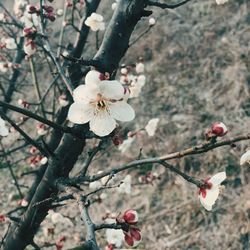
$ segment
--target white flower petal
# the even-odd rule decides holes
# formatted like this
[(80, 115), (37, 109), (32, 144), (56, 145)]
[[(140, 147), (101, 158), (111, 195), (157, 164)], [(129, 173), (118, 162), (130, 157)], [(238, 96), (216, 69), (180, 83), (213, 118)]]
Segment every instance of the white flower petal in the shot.
[(93, 84), (97, 85), (101, 82), (100, 77), (100, 75), (101, 73), (95, 70), (90, 70), (87, 74), (85, 78), (85, 84), (87, 85), (91, 84), (92, 86)]
[(70, 106), (68, 114), (68, 119), (72, 122), (78, 124), (83, 124), (89, 122), (94, 116), (94, 108), (90, 105), (82, 103), (74, 103)]
[(101, 94), (106, 98), (117, 100), (119, 100), (123, 98), (124, 94), (124, 88), (120, 82), (113, 80), (115, 81), (102, 81), (100, 85)]
[(92, 85), (79, 85), (73, 92), (73, 96), (74, 102), (89, 103), (90, 101), (95, 99), (97, 95), (100, 91), (97, 85), (93, 84), (94, 85), (90, 84)]
[(112, 103), (109, 107), (110, 111), (110, 115), (115, 119), (120, 121), (124, 121), (124, 122), (133, 120), (135, 118), (135, 114), (134, 110), (129, 104), (124, 101), (118, 101), (114, 103)]
[(250, 150), (249, 150), (243, 154), (240, 159), (240, 165), (244, 165), (246, 163), (250, 163)]
[(207, 181), (210, 182), (211, 182), (213, 186), (214, 187), (215, 187), (221, 184), (226, 178), (226, 172), (220, 172), (216, 174)]
[(115, 121), (109, 114), (106, 110), (100, 110), (90, 121), (90, 130), (92, 130), (96, 135), (101, 136), (106, 136), (110, 134), (115, 128), (116, 127), (116, 123)]
[(219, 195), (219, 188), (218, 186), (210, 189), (206, 189), (206, 196), (204, 199), (201, 193), (199, 196), (199, 198), (202, 205), (209, 211), (213, 208), (212, 207), (215, 203), (215, 202), (217, 199)]

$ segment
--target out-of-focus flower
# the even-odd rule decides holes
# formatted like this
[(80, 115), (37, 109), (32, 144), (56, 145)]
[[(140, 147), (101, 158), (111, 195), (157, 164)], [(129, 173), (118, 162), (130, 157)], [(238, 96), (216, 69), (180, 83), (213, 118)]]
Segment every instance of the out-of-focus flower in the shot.
[(64, 94), (63, 94), (59, 96), (58, 100), (61, 107), (65, 107), (69, 104), (69, 100), (68, 100), (66, 95)]
[(103, 21), (103, 16), (99, 14), (95, 13), (92, 13), (91, 16), (90, 16), (86, 19), (85, 24), (90, 27), (92, 31), (104, 30), (105, 28), (105, 23)]
[(13, 11), (16, 16), (21, 16), (23, 12), (24, 9), (28, 3), (26, 0), (15, 0), (13, 7)]
[(25, 11), (23, 15), (20, 19), (20, 20), (24, 25), (25, 28), (37, 27), (39, 25), (39, 21), (38, 17), (36, 13), (31, 14), (30, 12), (29, 14), (30, 10), (30, 6), (27, 6)]
[(0, 13), (0, 21), (2, 22), (6, 21), (6, 14), (4, 13)]
[(106, 81), (108, 80), (100, 81), (100, 73), (96, 71), (88, 73), (85, 79), (85, 85), (81, 85), (76, 88), (73, 93), (74, 103), (70, 107), (68, 114), (68, 119), (72, 122), (78, 124), (83, 124), (89, 122), (90, 128), (96, 135), (100, 136), (104, 136), (108, 135), (115, 129), (116, 125), (116, 120), (123, 121), (123, 122), (130, 121), (134, 119), (135, 115), (133, 108), (123, 99), (124, 95), (124, 87), (117, 81)]
[(1, 214), (0, 215), (0, 222), (5, 222), (6, 220), (6, 219), (5, 215)]
[(112, 10), (115, 10), (117, 6), (117, 4), (118, 4), (120, 0), (115, 0), (114, 4), (113, 2), (111, 6)]
[(145, 129), (149, 136), (154, 136), (157, 129), (158, 124), (159, 120), (159, 118), (155, 118), (150, 120), (149, 121), (145, 127)]
[(27, 56), (32, 56), (36, 51), (36, 45), (34, 41), (30, 39), (29, 39), (25, 42), (24, 46), (24, 50), (25, 54), (29, 55)]
[(56, 224), (60, 223), (62, 224), (66, 224), (70, 226), (74, 226), (74, 225), (70, 219), (62, 215), (61, 213), (55, 212), (51, 210), (49, 210), (48, 216), (51, 220), (52, 223), (56, 225)]
[(144, 65), (142, 62), (140, 62), (136, 64), (136, 73), (139, 74), (143, 73), (144, 71), (145, 66)]
[(17, 101), (18, 105), (19, 105), (25, 108), (29, 108), (30, 104), (24, 100), (22, 99), (18, 99), (18, 103)]
[(221, 5), (226, 3), (227, 2), (229, 1), (227, 0), (215, 0), (217, 5)]
[(212, 177), (205, 180), (204, 183), (204, 187), (200, 188), (199, 191), (199, 198), (201, 203), (206, 210), (211, 211), (213, 206), (218, 198), (220, 191), (220, 185), (226, 178), (226, 173), (224, 172), (220, 172), (218, 173)]
[(9, 67), (8, 68), (8, 63), (4, 62), (0, 62), (0, 70), (2, 73), (6, 73), (8, 71)]
[(128, 137), (127, 139), (123, 141), (123, 142), (118, 148), (121, 152), (123, 154), (130, 148), (132, 143), (134, 142), (135, 138), (136, 137)]
[(149, 26), (153, 26), (157, 23), (156, 22), (155, 18), (150, 18), (149, 21)]
[(28, 202), (26, 199), (21, 199), (20, 201), (19, 199), (18, 205), (19, 205), (23, 207), (27, 207), (29, 203)]
[(37, 128), (37, 134), (41, 136), (46, 135), (48, 131), (48, 129), (45, 124), (39, 123), (36, 128)]
[(131, 194), (131, 179), (132, 181), (131, 175), (127, 175), (123, 180), (121, 185), (118, 188), (118, 192), (121, 193), (127, 194)]
[(4, 41), (5, 45), (6, 43), (6, 48), (12, 50), (17, 48), (17, 46), (14, 38), (6, 38)]
[(250, 150), (248, 150), (241, 156), (240, 161), (240, 165), (244, 165), (246, 163), (250, 164)]
[(0, 136), (4, 136), (2, 137), (8, 136), (9, 133), (9, 129), (6, 127), (5, 122), (0, 116)]
[(56, 13), (58, 16), (62, 16), (64, 12), (63, 9), (58, 9)]
[(122, 230), (120, 229), (107, 229), (106, 232), (106, 239), (109, 244), (113, 245), (118, 248), (120, 248), (122, 246), (124, 235)]

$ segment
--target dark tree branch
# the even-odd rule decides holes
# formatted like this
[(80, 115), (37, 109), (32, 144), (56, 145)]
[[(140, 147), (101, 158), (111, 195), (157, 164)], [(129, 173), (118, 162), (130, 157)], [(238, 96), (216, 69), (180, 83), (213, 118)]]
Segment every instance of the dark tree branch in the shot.
[(185, 0), (176, 4), (172, 4), (162, 3), (158, 1), (156, 1), (150, 0), (149, 2), (148, 0), (148, 5), (150, 6), (154, 6), (159, 7), (163, 9), (174, 9), (183, 5), (189, 2), (190, 1), (192, 0)]

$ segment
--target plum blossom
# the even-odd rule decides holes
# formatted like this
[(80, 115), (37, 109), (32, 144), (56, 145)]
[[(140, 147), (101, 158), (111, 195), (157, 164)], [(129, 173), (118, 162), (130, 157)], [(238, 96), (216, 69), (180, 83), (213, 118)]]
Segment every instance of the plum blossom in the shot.
[(61, 213), (55, 212), (51, 210), (49, 210), (48, 215), (48, 217), (50, 217), (51, 222), (56, 225), (57, 224), (59, 223), (68, 225), (69, 226), (74, 226), (74, 225), (70, 219), (62, 215)]
[(45, 124), (39, 123), (41, 124), (38, 124), (36, 128), (37, 128), (37, 134), (41, 136), (46, 135), (48, 131), (47, 126), (46, 128)]
[(9, 68), (8, 67), (8, 63), (4, 62), (0, 62), (0, 70), (2, 73), (6, 73), (7, 72)]
[(147, 132), (150, 137), (155, 135), (156, 129), (157, 131), (157, 127), (159, 120), (159, 118), (155, 118), (150, 120), (149, 121), (145, 127), (146, 132)]
[(106, 239), (109, 244), (113, 245), (118, 248), (120, 248), (122, 246), (124, 235), (122, 230), (120, 229), (107, 229), (106, 232)]
[(131, 175), (127, 175), (123, 180), (121, 185), (118, 188), (118, 192), (121, 193), (127, 194), (131, 194), (131, 179), (132, 181)]
[(129, 138), (123, 141), (123, 142), (118, 148), (121, 152), (123, 154), (130, 148), (132, 143), (134, 142), (135, 138), (136, 137), (127, 137)]
[(229, 1), (227, 0), (215, 0), (217, 5), (221, 5), (226, 3), (227, 2)]
[(149, 26), (153, 26), (157, 23), (156, 22), (155, 18), (150, 18), (149, 21)]
[(64, 94), (63, 94), (59, 96), (58, 100), (61, 107), (65, 107), (69, 104), (69, 100), (68, 100), (66, 95)]
[(39, 20), (38, 17), (36, 13), (29, 13), (31, 6), (27, 6), (25, 11), (23, 15), (20, 19), (20, 20), (23, 24), (25, 28), (31, 28), (35, 26), (36, 28), (39, 24)]
[(140, 62), (136, 64), (136, 69), (135, 69), (138, 74), (140, 74), (144, 72), (144, 68), (145, 68), (144, 64), (141, 62)]
[(4, 42), (5, 44), (7, 49), (13, 50), (17, 48), (17, 46), (14, 38), (6, 38), (5, 40), (4, 38)]
[(24, 50), (25, 54), (29, 55), (27, 56), (32, 56), (36, 51), (36, 45), (33, 40), (29, 39), (25, 42), (24, 46)]
[(15, 0), (13, 8), (13, 11), (16, 16), (18, 16), (22, 15), (23, 10), (28, 3), (26, 0)]
[(9, 131), (5, 124), (5, 122), (0, 116), (0, 136), (4, 136), (2, 137), (8, 136), (9, 132)]
[(90, 182), (89, 184), (89, 188), (94, 190), (98, 189), (102, 187), (102, 183), (99, 181), (93, 181), (95, 182)]
[(118, 4), (120, 0), (115, 0), (114, 4), (113, 2), (111, 6), (112, 10), (115, 10), (117, 6), (117, 4)]
[(99, 14), (95, 13), (93, 13), (86, 19), (85, 23), (87, 27), (88, 26), (90, 27), (92, 31), (104, 30), (105, 28), (105, 23), (103, 21), (103, 16)]
[(246, 163), (250, 164), (250, 149), (248, 150), (241, 156), (240, 161), (240, 165), (244, 165)]
[(116, 81), (101, 80), (100, 78), (102, 75), (98, 72), (93, 70), (89, 72), (86, 76), (85, 81), (85, 85), (81, 85), (76, 88), (73, 93), (74, 103), (70, 106), (68, 114), (68, 118), (72, 123), (80, 124), (89, 123), (90, 128), (96, 135), (101, 136), (107, 136), (115, 129), (116, 125), (116, 120), (125, 122), (133, 120), (135, 116), (135, 113), (133, 109), (124, 99), (124, 88), (120, 82)]
[(206, 210), (211, 211), (213, 206), (218, 198), (220, 191), (220, 185), (226, 178), (226, 173), (224, 172), (220, 172), (218, 173), (212, 177), (205, 180), (204, 183), (204, 187), (200, 188), (199, 191), (199, 198), (202, 205)]

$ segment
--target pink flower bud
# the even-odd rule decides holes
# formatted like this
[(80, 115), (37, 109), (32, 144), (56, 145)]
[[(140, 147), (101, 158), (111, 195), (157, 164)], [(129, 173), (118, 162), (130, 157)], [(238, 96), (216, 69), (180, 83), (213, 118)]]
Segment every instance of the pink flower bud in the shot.
[(29, 14), (33, 14), (38, 12), (37, 8), (33, 5), (28, 5), (27, 8), (27, 10)]
[(35, 154), (37, 152), (37, 148), (34, 146), (30, 147), (29, 153), (30, 152), (31, 154)]
[(120, 136), (116, 135), (113, 137), (112, 136), (112, 141), (115, 146), (118, 146), (122, 144), (123, 142), (123, 140)]
[(142, 236), (141, 238), (141, 233), (139, 229), (134, 227), (130, 227), (128, 232), (124, 232), (124, 239), (127, 244), (127, 245), (131, 246), (135, 246), (139, 244), (141, 240)]
[(0, 215), (0, 222), (5, 222), (6, 218), (5, 215), (1, 214)]
[(227, 135), (228, 130), (225, 124), (221, 122), (217, 122), (213, 124), (211, 130), (214, 135), (219, 136), (220, 136), (220, 137), (225, 135), (226, 133)]
[(123, 215), (123, 219), (124, 219), (126, 223), (131, 224), (136, 224), (138, 221), (138, 214), (135, 210), (131, 209), (130, 209), (126, 211), (125, 212)]
[(43, 8), (46, 12), (51, 13), (55, 10), (54, 9), (52, 6), (43, 6)]

